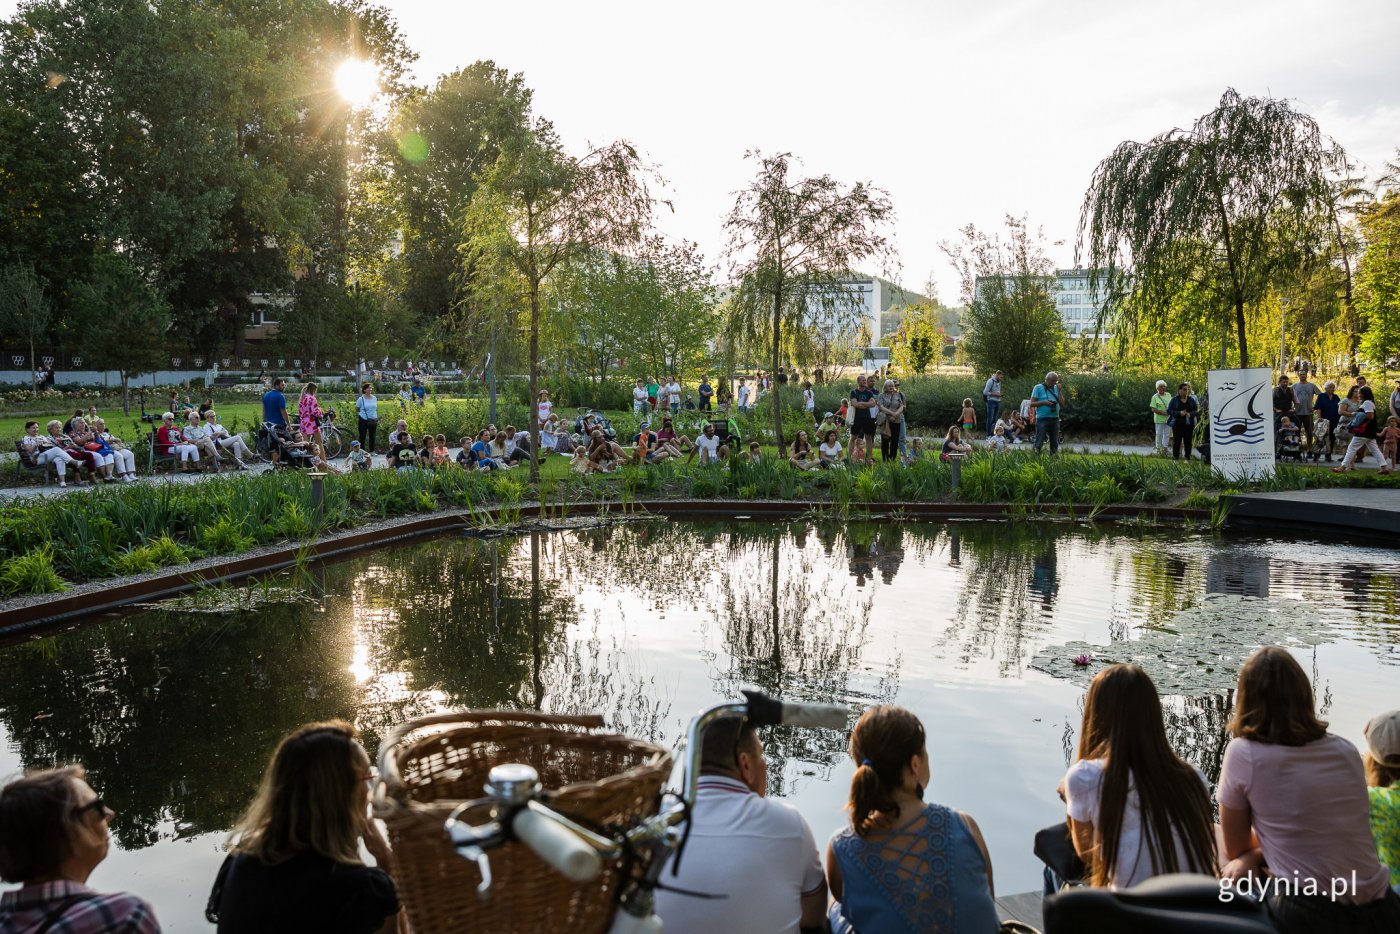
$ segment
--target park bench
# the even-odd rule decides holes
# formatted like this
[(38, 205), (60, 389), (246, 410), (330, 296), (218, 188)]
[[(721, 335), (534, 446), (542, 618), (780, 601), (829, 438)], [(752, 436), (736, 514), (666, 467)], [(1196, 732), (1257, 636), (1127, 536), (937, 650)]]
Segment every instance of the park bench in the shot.
[(57, 467), (56, 463), (42, 464), (36, 463), (31, 459), (27, 450), (19, 439), (15, 443), (17, 458), (17, 478), (21, 478), (26, 474), (31, 474), (39, 473), (43, 475), (43, 482), (46, 487), (49, 482), (50, 473), (57, 479)]

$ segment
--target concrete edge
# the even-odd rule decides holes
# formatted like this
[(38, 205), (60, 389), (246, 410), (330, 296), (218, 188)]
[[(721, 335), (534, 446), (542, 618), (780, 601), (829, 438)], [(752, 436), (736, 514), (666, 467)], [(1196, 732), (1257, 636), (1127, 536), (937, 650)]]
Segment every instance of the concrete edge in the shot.
[(534, 503), (504, 504), (469, 511), (457, 510), (404, 518), (393, 526), (346, 530), (305, 543), (286, 543), (243, 558), (235, 556), (196, 568), (177, 566), (134, 579), (114, 579), (100, 590), (75, 594), (61, 593), (0, 610), (0, 639), (7, 639), (120, 608), (137, 602), (151, 602), (210, 586), (293, 568), (300, 560), (329, 561), (400, 542), (480, 526), (480, 519), (496, 520), (501, 512), (519, 513), (517, 521), (564, 515), (575, 517), (655, 515), (670, 518), (793, 518), (815, 513), (885, 516), (895, 515), (928, 520), (982, 520), (1002, 518), (1009, 513), (1022, 518), (1027, 510), (1037, 519), (1191, 521), (1209, 519), (1208, 511), (1125, 503), (1101, 507), (1048, 504), (1021, 505), (944, 502), (897, 502), (864, 504), (845, 513), (831, 502), (771, 500), (637, 500), (626, 503), (607, 501), (575, 503), (562, 510)]

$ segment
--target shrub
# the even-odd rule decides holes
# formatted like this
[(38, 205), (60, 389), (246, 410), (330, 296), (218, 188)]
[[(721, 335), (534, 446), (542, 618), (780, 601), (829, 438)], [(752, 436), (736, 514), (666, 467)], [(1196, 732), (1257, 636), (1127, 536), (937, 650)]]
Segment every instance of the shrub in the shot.
[(55, 569), (51, 544), (44, 545), (5, 561), (0, 567), (0, 593), (6, 596), (17, 596), (60, 592), (67, 588), (67, 584)]
[(243, 523), (229, 515), (222, 515), (213, 524), (203, 527), (198, 534), (198, 540), (201, 550), (207, 554), (234, 554), (246, 550), (256, 544), (254, 538), (247, 534)]
[(410, 405), (405, 417), (410, 432), (416, 441), (426, 434), (443, 434), (454, 447), (461, 437), (472, 436), (488, 423), (489, 405), (485, 399), (456, 399), (452, 400), (431, 400), (422, 405)]

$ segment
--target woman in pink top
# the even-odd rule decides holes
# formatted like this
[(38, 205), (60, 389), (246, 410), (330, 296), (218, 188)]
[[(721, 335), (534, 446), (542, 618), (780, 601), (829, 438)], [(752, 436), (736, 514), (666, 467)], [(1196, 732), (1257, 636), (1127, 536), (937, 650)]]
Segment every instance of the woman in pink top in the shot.
[(316, 445), (318, 456), (323, 449), (320, 422), (323, 414), (316, 396), (317, 387), (315, 383), (307, 383), (298, 401), (298, 419), (301, 432), (304, 438), (311, 439)]
[(1256, 651), (1241, 668), (1230, 731), (1234, 737), (1226, 748), (1218, 790), (1221, 827), (1227, 863), (1221, 875), (1244, 889), (1244, 878), (1252, 874), (1255, 891), (1265, 885), (1265, 902), (1272, 922), (1284, 934), (1342, 931), (1357, 934), (1400, 931), (1400, 897), (1388, 887), (1389, 873), (1379, 859), (1369, 824), (1369, 801), (1361, 757), (1352, 743), (1327, 731), (1327, 723), (1316, 718), (1313, 691), (1304, 670), (1287, 650), (1270, 646)]

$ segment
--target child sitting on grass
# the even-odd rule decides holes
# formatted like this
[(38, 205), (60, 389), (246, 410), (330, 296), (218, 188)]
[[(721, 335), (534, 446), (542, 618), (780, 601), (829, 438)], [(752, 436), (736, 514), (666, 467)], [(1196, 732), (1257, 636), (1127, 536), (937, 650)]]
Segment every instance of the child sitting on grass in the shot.
[(987, 440), (988, 448), (995, 454), (1003, 453), (1007, 450), (1008, 444), (1004, 426), (998, 423), (994, 430), (993, 436)]
[(911, 466), (916, 462), (922, 459), (924, 455), (924, 442), (922, 438), (917, 437), (911, 440), (909, 453), (905, 455), (902, 461), (903, 465), (907, 467)]
[(753, 464), (757, 464), (761, 462), (761, 448), (759, 442), (755, 441), (751, 441), (749, 445), (748, 456), (749, 462)]

